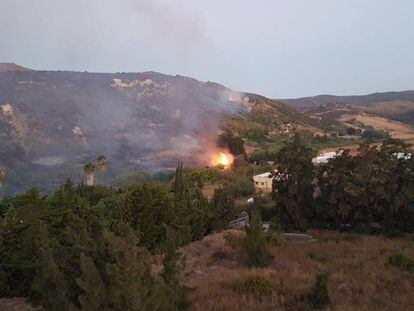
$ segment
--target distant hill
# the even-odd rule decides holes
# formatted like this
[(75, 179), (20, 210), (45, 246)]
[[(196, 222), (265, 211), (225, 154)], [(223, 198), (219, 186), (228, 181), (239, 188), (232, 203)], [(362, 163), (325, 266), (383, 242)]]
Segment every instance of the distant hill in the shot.
[(382, 102), (405, 101), (414, 102), (414, 90), (407, 90), (409, 91), (395, 92), (374, 93), (367, 95), (355, 95), (347, 96), (325, 95), (320, 95), (311, 97), (307, 97), (291, 99), (278, 99), (279, 102), (284, 103), (288, 105), (300, 110), (306, 110), (312, 108), (316, 106), (325, 105), (331, 105), (335, 103), (339, 105), (343, 105), (364, 106), (378, 103)]
[(30, 69), (17, 65), (13, 63), (0, 63), (0, 72), (5, 72), (22, 71), (30, 71)]
[[(246, 116), (254, 118), (249, 124), (259, 123), (274, 128), (276, 123), (290, 123), (298, 127), (317, 131), (319, 126), (326, 126), (320, 119), (311, 118), (284, 105), (258, 95), (235, 92), (217, 83), (198, 81), (189, 77), (164, 75), (156, 72), (134, 73), (101, 73), (50, 71), (22, 71), (17, 69), (0, 71), (0, 167), (7, 171), (5, 186), (0, 191), (10, 194), (35, 185), (47, 189), (61, 184), (67, 176), (77, 182), (83, 179), (82, 164), (95, 161), (96, 157), (102, 154), (108, 158), (110, 170), (97, 176), (98, 182), (112, 182), (122, 177), (138, 171), (152, 172), (174, 168), (178, 160), (183, 160), (188, 165), (209, 165), (213, 156), (217, 151), (216, 142), (222, 121), (229, 118)], [(15, 65), (6, 68), (22, 68)]]
[(281, 99), (279, 101), (297, 109), (303, 112), (320, 116), (333, 120), (338, 120), (344, 114), (353, 115), (363, 113), (405, 123), (414, 127), (414, 90), (408, 91), (396, 92), (376, 93), (359, 96), (345, 96), (323, 95), (293, 99)]

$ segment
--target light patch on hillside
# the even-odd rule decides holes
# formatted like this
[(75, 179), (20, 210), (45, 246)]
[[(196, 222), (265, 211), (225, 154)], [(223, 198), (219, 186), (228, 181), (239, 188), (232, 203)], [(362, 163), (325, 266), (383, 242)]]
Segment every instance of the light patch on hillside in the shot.
[(398, 100), (394, 100), (396, 101), (381, 102), (367, 107), (364, 109), (369, 112), (374, 113), (388, 115), (393, 115), (391, 114), (398, 115), (403, 114), (414, 111), (414, 102), (410, 101)]
[(12, 121), (13, 115), (13, 106), (8, 103), (1, 105), (2, 111), (4, 116), (7, 120)]
[(397, 139), (414, 139), (414, 130), (406, 124), (396, 121), (394, 121), (380, 117), (363, 114), (356, 115), (344, 114), (338, 119), (341, 121), (348, 124), (352, 125), (356, 123), (360, 123), (366, 126), (372, 126), (375, 130), (385, 131), (389, 132), (390, 136)]
[(62, 164), (66, 161), (65, 157), (57, 156), (48, 156), (50, 157), (45, 157), (37, 159), (38, 160), (33, 161), (33, 163), (44, 166), (54, 166)]

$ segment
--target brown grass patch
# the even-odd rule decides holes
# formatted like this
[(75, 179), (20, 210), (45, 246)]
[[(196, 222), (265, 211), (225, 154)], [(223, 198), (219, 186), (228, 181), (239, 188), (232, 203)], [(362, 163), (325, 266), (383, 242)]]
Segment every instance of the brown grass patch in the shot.
[(406, 140), (409, 139), (414, 139), (414, 130), (409, 126), (401, 122), (395, 121), (380, 117), (376, 116), (371, 116), (366, 114), (362, 114), (354, 115), (344, 114), (338, 119), (345, 123), (361, 123), (367, 126), (372, 126), (374, 129), (382, 131), (388, 131), (391, 137), (393, 138)]
[[(243, 265), (243, 255), (235, 242), (243, 237), (243, 232), (231, 230), (209, 236), (201, 241), (193, 243), (183, 249), (186, 259), (186, 275), (184, 279), (185, 284), (196, 289), (191, 295), (194, 302), (192, 310), (307, 310), (311, 308), (301, 299), (310, 292), (317, 274), (329, 272), (331, 276), (328, 285), (331, 302), (330, 310), (409, 310), (414, 304), (414, 273), (385, 265), (389, 256), (399, 253), (414, 259), (414, 236), (392, 239), (379, 236), (370, 236), (320, 231), (311, 231), (312, 235), (317, 238), (317, 242), (301, 243), (289, 243), (271, 247), (271, 253), (274, 257), (270, 266), (262, 269), (249, 269)], [(274, 281), (274, 289), (271, 294), (260, 297), (234, 290), (234, 285), (252, 275), (262, 275)]]

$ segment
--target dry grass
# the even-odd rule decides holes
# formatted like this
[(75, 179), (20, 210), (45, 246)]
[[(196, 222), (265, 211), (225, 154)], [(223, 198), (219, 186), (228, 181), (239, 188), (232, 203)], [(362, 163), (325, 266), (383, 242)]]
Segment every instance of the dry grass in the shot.
[(375, 130), (388, 131), (391, 137), (393, 138), (406, 140), (409, 139), (414, 139), (414, 131), (411, 127), (404, 123), (387, 119), (380, 117), (363, 114), (353, 115), (345, 114), (340, 117), (339, 120), (345, 123), (361, 123), (367, 126), (372, 126)]
[(28, 311), (35, 310), (37, 309), (31, 307), (29, 303), (28, 304), (24, 298), (3, 298), (1, 299), (0, 300), (0, 311)]
[[(244, 266), (242, 253), (238, 248), (237, 240), (242, 238), (243, 232), (233, 230), (209, 236), (184, 248), (186, 273), (184, 279), (186, 285), (196, 288), (191, 297), (194, 302), (192, 310), (307, 310), (311, 309), (301, 298), (309, 293), (317, 274), (330, 271), (329, 291), (332, 304), (328, 310), (411, 310), (414, 305), (414, 273), (390, 267), (385, 267), (385, 263), (390, 255), (400, 253), (414, 259), (414, 236), (396, 239), (389, 239), (377, 236), (359, 236), (329, 232), (311, 232), (318, 240), (317, 242), (301, 243), (289, 243), (279, 246), (272, 246), (271, 250), (274, 260), (269, 267), (262, 269), (250, 269)], [(274, 280), (274, 290), (270, 296), (260, 297), (235, 291), (235, 285), (250, 275), (265, 275)]]
[(395, 115), (402, 114), (410, 112), (414, 110), (414, 102), (410, 101), (402, 100), (392, 100), (394, 101), (381, 102), (365, 107), (365, 110), (369, 112), (388, 115)]

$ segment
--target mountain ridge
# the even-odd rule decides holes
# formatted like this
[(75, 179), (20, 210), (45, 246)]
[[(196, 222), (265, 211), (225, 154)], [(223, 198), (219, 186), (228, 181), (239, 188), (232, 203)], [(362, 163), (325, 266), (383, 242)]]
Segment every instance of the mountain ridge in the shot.
[(403, 91), (376, 92), (364, 95), (347, 95), (343, 96), (339, 95), (323, 94), (312, 96), (302, 97), (296, 98), (274, 99), (276, 100), (301, 110), (305, 110), (311, 108), (316, 105), (330, 104), (337, 103), (347, 104), (362, 105), (366, 105), (373, 104), (379, 102), (383, 102), (397, 100), (403, 100), (414, 101), (414, 90), (407, 90)]
[(287, 123), (298, 124), (298, 128), (312, 122), (311, 129), (317, 130), (319, 122), (289, 107), (258, 95), (234, 91), (216, 82), (202, 82), (190, 77), (167, 75), (155, 72), (133, 73), (93, 73), (85, 72), (32, 70), (28, 71), (0, 71), (0, 167), (7, 171), (6, 184), (0, 190), (4, 193), (14, 193), (35, 185), (47, 189), (61, 184), (67, 176), (77, 182), (83, 179), (82, 164), (94, 161), (101, 153), (108, 158), (110, 171), (98, 177), (98, 181), (110, 183), (122, 176), (139, 171), (154, 171), (174, 168), (178, 160), (183, 160), (187, 165), (208, 166), (218, 149), (216, 142), (222, 120), (233, 117), (247, 115), (250, 111), (261, 118), (270, 112), (273, 117)]
[(31, 71), (31, 69), (18, 65), (14, 63), (0, 63), (0, 72), (5, 72), (22, 71)]

